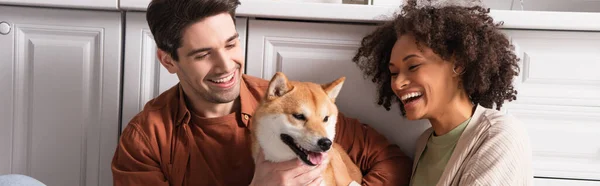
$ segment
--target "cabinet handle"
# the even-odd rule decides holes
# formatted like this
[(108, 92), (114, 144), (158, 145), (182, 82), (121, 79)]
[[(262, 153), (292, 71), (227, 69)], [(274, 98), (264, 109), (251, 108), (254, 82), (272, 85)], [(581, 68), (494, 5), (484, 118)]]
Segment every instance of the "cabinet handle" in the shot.
[(6, 22), (2, 21), (1, 23), (0, 21), (0, 34), (5, 35), (9, 34), (11, 30), (11, 25)]

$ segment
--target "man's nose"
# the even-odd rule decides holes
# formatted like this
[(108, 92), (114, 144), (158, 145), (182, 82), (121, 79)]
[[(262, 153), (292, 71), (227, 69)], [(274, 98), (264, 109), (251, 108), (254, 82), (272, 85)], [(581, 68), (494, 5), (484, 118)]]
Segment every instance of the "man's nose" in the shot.
[(235, 64), (234, 60), (232, 60), (230, 55), (225, 51), (219, 51), (215, 59), (215, 66), (216, 66), (223, 69), (222, 70), (227, 72), (235, 67), (236, 64)]

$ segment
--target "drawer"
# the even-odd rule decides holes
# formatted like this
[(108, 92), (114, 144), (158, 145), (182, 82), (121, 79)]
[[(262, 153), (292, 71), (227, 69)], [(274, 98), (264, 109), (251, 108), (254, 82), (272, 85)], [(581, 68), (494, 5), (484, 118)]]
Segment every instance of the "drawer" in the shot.
[(540, 105), (511, 104), (506, 106), (505, 111), (519, 119), (526, 127), (530, 138), (533, 155), (534, 176), (585, 179), (595, 179), (600, 180), (600, 142), (600, 123), (600, 108), (594, 107), (558, 106)]

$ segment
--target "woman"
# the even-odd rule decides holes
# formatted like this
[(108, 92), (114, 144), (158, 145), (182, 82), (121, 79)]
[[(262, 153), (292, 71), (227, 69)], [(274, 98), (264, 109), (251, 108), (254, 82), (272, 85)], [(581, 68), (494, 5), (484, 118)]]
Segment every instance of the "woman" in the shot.
[(508, 39), (500, 31), (488, 14), (490, 10), (477, 6), (472, 6), (428, 5), (419, 5), (414, 1), (408, 1), (395, 19), (386, 23), (364, 38), (361, 46), (353, 60), (372, 81), (378, 84), (378, 104), (389, 110), (393, 102), (398, 102), (402, 115), (411, 120), (428, 119), (432, 127), (424, 132), (417, 142), (411, 184), (416, 186), (433, 185), (532, 185), (532, 176), (531, 153), (528, 137), (523, 125), (514, 118), (499, 111), (505, 101), (515, 100), (517, 92), (512, 86), (513, 78), (518, 75), (518, 60)]

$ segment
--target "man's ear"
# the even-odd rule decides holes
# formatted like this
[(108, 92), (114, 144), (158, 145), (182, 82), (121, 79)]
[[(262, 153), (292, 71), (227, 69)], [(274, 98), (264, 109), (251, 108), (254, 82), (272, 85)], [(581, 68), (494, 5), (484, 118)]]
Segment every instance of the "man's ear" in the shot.
[(162, 65), (167, 69), (169, 73), (173, 74), (179, 71), (178, 66), (175, 61), (170, 54), (160, 49), (157, 49), (157, 57)]
[(292, 87), (289, 85), (287, 77), (282, 73), (281, 72), (277, 72), (272, 78), (269, 83), (269, 85), (267, 95), (268, 98), (274, 98), (283, 96), (286, 93), (290, 91)]
[(327, 84), (321, 85), (323, 89), (329, 97), (333, 100), (335, 100), (339, 94), (339, 91), (340, 93), (342, 87), (345, 80), (345, 77), (341, 77), (332, 82)]

